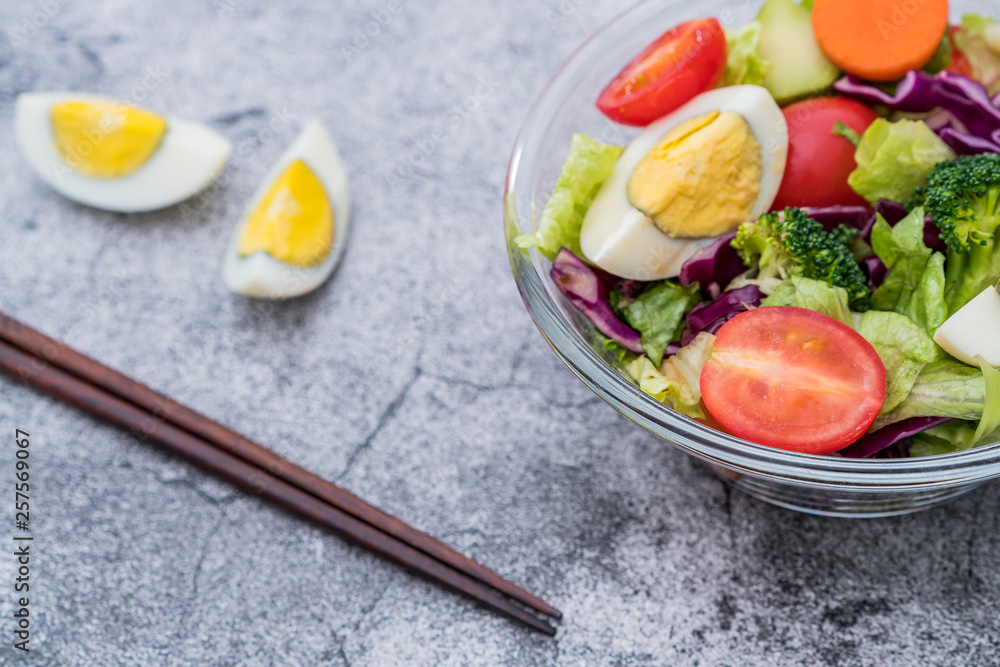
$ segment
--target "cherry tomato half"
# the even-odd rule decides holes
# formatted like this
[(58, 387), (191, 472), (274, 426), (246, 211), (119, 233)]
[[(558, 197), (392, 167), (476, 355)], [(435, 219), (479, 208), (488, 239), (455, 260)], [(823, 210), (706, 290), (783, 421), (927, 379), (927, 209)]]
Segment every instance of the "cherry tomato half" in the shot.
[(799, 102), (782, 109), (788, 125), (789, 146), (785, 173), (771, 210), (779, 211), (788, 206), (819, 207), (839, 205), (867, 205), (866, 201), (851, 189), (846, 179), (857, 166), (854, 156), (855, 148), (848, 139), (831, 133), (839, 120), (861, 135), (878, 116), (872, 109), (860, 102), (842, 97), (820, 97)]
[(687, 22), (669, 30), (648, 46), (620, 72), (602, 92), (597, 101), (597, 107), (611, 120), (627, 125), (644, 126), (685, 104), (699, 94), (716, 87), (720, 82), (725, 71), (727, 56), (726, 38), (723, 29), (715, 18)]
[(757, 308), (737, 315), (718, 330), (711, 357), (701, 373), (700, 383), (704, 404), (725, 430), (738, 437), (772, 447), (812, 454), (825, 454), (840, 450), (866, 432), (878, 414), (886, 395), (886, 370), (876, 351), (860, 334), (837, 320), (814, 311), (795, 307), (776, 306)]

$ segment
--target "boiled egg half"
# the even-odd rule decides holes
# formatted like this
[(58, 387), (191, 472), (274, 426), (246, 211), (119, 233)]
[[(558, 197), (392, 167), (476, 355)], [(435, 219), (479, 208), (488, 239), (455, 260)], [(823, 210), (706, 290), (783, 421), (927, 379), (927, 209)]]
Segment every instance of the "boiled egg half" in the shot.
[(763, 87), (741, 84), (706, 92), (672, 113), (652, 123), (630, 143), (599, 190), (584, 219), (580, 239), (582, 252), (591, 262), (622, 278), (649, 281), (677, 276), (685, 260), (719, 236), (766, 212), (774, 201), (784, 173), (788, 147), (787, 124), (777, 103)]
[(234, 292), (252, 297), (275, 299), (295, 297), (315, 289), (329, 277), (343, 253), (348, 225), (349, 194), (346, 172), (333, 139), (319, 121), (310, 121), (268, 175), (243, 214), (226, 252), (224, 274), (226, 286)]
[(192, 196), (206, 187), (219, 175), (231, 152), (231, 141), (203, 125), (157, 114), (119, 100), (89, 94), (65, 92), (43, 92), (19, 94), (15, 104), (15, 134), (22, 151), (39, 177), (55, 190), (69, 199), (97, 208), (119, 212), (140, 212), (168, 207)]

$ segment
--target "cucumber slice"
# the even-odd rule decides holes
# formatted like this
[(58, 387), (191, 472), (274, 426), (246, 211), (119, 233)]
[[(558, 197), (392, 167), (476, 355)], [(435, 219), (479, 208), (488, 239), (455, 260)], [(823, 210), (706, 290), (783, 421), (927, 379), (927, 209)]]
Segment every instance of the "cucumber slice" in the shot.
[(767, 0), (761, 9), (758, 18), (761, 24), (760, 56), (771, 63), (771, 68), (765, 78), (763, 85), (779, 103), (785, 103), (807, 95), (825, 90), (833, 84), (840, 75), (839, 69), (826, 58), (815, 38), (812, 23), (811, 10), (791, 0)]

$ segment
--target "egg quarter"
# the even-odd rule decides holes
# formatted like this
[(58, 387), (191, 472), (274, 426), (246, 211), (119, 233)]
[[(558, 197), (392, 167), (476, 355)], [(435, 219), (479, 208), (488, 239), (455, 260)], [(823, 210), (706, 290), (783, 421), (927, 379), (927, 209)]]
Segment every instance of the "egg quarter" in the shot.
[[(331, 275), (343, 254), (349, 227), (350, 203), (347, 173), (334, 141), (323, 125), (316, 119), (307, 123), (299, 135), (269, 171), (243, 211), (227, 248), (224, 261), (224, 282), (231, 291), (250, 297), (268, 299), (282, 299), (300, 296), (317, 288)], [(311, 266), (295, 265), (281, 261), (265, 249), (258, 249), (246, 255), (240, 253), (241, 239), (251, 219), (268, 197), (273, 187), (297, 162), (301, 162), (321, 185), (332, 214), (333, 236), (329, 251), (321, 261)]]
[[(96, 208), (123, 213), (145, 212), (172, 206), (200, 192), (214, 181), (221, 172), (232, 151), (230, 140), (202, 124), (140, 110), (120, 100), (87, 93), (57, 91), (22, 93), (16, 98), (14, 125), (17, 142), (29, 164), (41, 180), (68, 199)], [(66, 132), (57, 139), (53, 109), (59, 105), (131, 110), (162, 120), (165, 126), (158, 137), (136, 137), (136, 141), (156, 141), (151, 150), (139, 151), (121, 173), (82, 168), (81, 164), (72, 165), (60, 146), (79, 162), (84, 162), (95, 150), (100, 151), (103, 141), (116, 142), (120, 150), (135, 150), (127, 144), (129, 137), (114, 137), (111, 126), (103, 123), (91, 128), (84, 123), (74, 129), (79, 136), (74, 142)]]

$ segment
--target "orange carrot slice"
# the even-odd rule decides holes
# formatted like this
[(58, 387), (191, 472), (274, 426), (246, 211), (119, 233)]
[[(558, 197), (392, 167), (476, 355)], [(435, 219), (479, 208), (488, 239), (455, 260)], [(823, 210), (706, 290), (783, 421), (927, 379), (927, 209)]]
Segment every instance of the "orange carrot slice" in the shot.
[(948, 25), (948, 0), (815, 0), (812, 17), (814, 31), (819, 45), (830, 60), (846, 72), (874, 81), (891, 81), (901, 78), (907, 71), (924, 66), (931, 58), (939, 45)]

